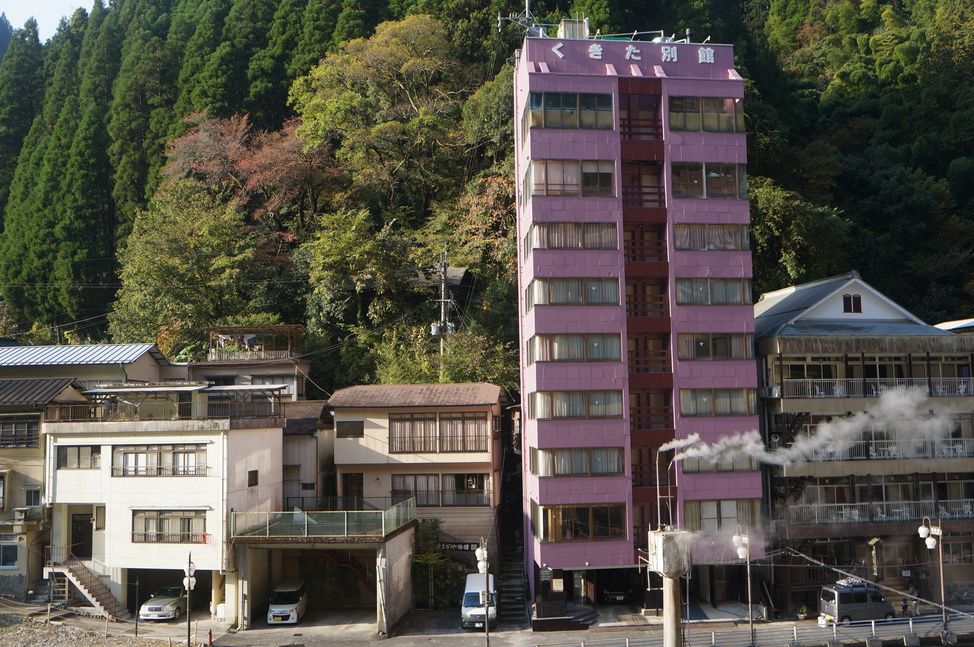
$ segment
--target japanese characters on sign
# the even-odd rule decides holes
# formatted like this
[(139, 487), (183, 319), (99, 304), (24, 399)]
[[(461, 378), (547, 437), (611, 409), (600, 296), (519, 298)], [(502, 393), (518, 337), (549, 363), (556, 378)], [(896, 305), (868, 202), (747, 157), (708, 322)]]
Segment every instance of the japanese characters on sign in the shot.
[[(660, 62), (678, 62), (678, 48), (676, 44), (661, 45), (660, 52)], [(697, 61), (701, 64), (715, 64), (715, 51), (713, 47), (702, 47), (697, 47)], [(636, 44), (628, 44), (625, 49), (625, 59), (635, 61), (643, 60), (642, 50)], [(604, 46), (598, 42), (594, 42), (587, 47), (588, 58), (595, 60), (602, 60), (604, 52)], [(566, 53), (562, 51), (565, 43), (559, 42), (551, 47), (551, 51), (560, 58), (565, 58)], [(691, 44), (684, 47), (692, 47)]]

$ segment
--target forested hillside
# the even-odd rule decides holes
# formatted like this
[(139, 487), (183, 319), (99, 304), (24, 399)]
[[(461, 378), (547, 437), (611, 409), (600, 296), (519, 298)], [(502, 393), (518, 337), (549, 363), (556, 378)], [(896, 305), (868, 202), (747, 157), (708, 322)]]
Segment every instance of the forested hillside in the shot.
[[(522, 36), (510, 21), (498, 31), (496, 15), (521, 12), (524, 6), (503, 0), (118, 0), (67, 16), (51, 41), (39, 43), (36, 24), (16, 25), (0, 65), (0, 290), (0, 334), (28, 341), (156, 341), (170, 356), (198, 354), (206, 325), (262, 322), (302, 323), (308, 326), (315, 385), (326, 391), (352, 383), (481, 379), (516, 386), (511, 70), (507, 64)], [(542, 23), (584, 14), (602, 34), (657, 29), (736, 44), (739, 70), (745, 76), (756, 288), (763, 291), (856, 268), (870, 282), (929, 322), (974, 315), (974, 13), (965, 0), (548, 0), (531, 4)], [(452, 293), (455, 333), (445, 338), (443, 359), (428, 324), (439, 319), (435, 271), (445, 248), (450, 265), (467, 268), (474, 280)]]

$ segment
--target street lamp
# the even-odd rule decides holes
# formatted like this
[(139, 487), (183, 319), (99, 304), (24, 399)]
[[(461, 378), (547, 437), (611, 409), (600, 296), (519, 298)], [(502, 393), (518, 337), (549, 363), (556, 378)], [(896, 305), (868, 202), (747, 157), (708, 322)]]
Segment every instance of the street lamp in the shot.
[(747, 531), (738, 523), (736, 533), (732, 539), (733, 543), (737, 550), (738, 557), (746, 560), (747, 597), (748, 609), (748, 621), (750, 641), (749, 644), (754, 647), (755, 643), (755, 637), (753, 623), (751, 588), (750, 554), (749, 549), (749, 536)]
[(197, 580), (194, 576), (196, 566), (192, 561), (190, 551), (188, 558), (187, 566), (184, 569), (185, 576), (183, 580), (184, 587), (186, 591), (186, 604), (187, 626), (187, 646), (191, 646), (191, 592), (195, 586)]
[[(946, 606), (945, 591), (942, 528), (938, 525), (934, 527), (929, 517), (923, 517), (922, 524), (918, 529), (918, 534), (920, 538), (924, 539), (926, 547), (930, 550), (937, 548), (939, 543), (939, 571), (942, 617), (945, 632), (949, 632), (949, 620)], [(938, 542), (937, 537), (941, 537), (941, 541)]]

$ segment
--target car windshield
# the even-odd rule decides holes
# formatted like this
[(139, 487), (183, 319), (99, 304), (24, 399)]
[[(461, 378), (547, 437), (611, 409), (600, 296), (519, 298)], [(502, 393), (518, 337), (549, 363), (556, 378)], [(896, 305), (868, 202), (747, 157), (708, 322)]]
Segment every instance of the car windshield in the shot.
[(276, 605), (287, 604), (296, 604), (299, 600), (299, 593), (296, 591), (274, 591), (269, 602)]
[[(475, 592), (468, 592), (464, 594), (463, 603), (463, 607), (484, 607), (481, 597), (482, 594)], [(494, 596), (490, 595), (490, 605), (495, 606)]]
[(157, 598), (176, 598), (181, 597), (183, 589), (180, 587), (164, 587), (156, 592), (152, 597)]

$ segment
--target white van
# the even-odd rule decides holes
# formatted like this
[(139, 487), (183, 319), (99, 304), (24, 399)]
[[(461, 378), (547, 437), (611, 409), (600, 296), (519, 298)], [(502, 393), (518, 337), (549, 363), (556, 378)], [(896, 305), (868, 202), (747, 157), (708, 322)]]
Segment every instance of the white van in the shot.
[(307, 602), (307, 595), (304, 582), (300, 580), (290, 580), (282, 583), (275, 588), (271, 594), (267, 617), (267, 624), (278, 624), (297, 623), (305, 613)]
[(824, 586), (821, 591), (819, 602), (820, 617), (824, 617), (825, 622), (837, 622), (845, 624), (849, 622), (878, 619), (889, 619), (895, 617), (895, 611), (892, 604), (875, 588), (863, 585), (857, 586), (845, 586), (838, 584)]
[[(479, 628), (484, 626), (485, 610), (484, 598), (485, 584), (485, 574), (467, 574), (466, 582), (461, 611), (461, 628)], [(493, 575), (487, 575), (486, 589), (489, 597), (488, 620), (491, 628), (495, 628), (497, 619), (496, 593)]]

